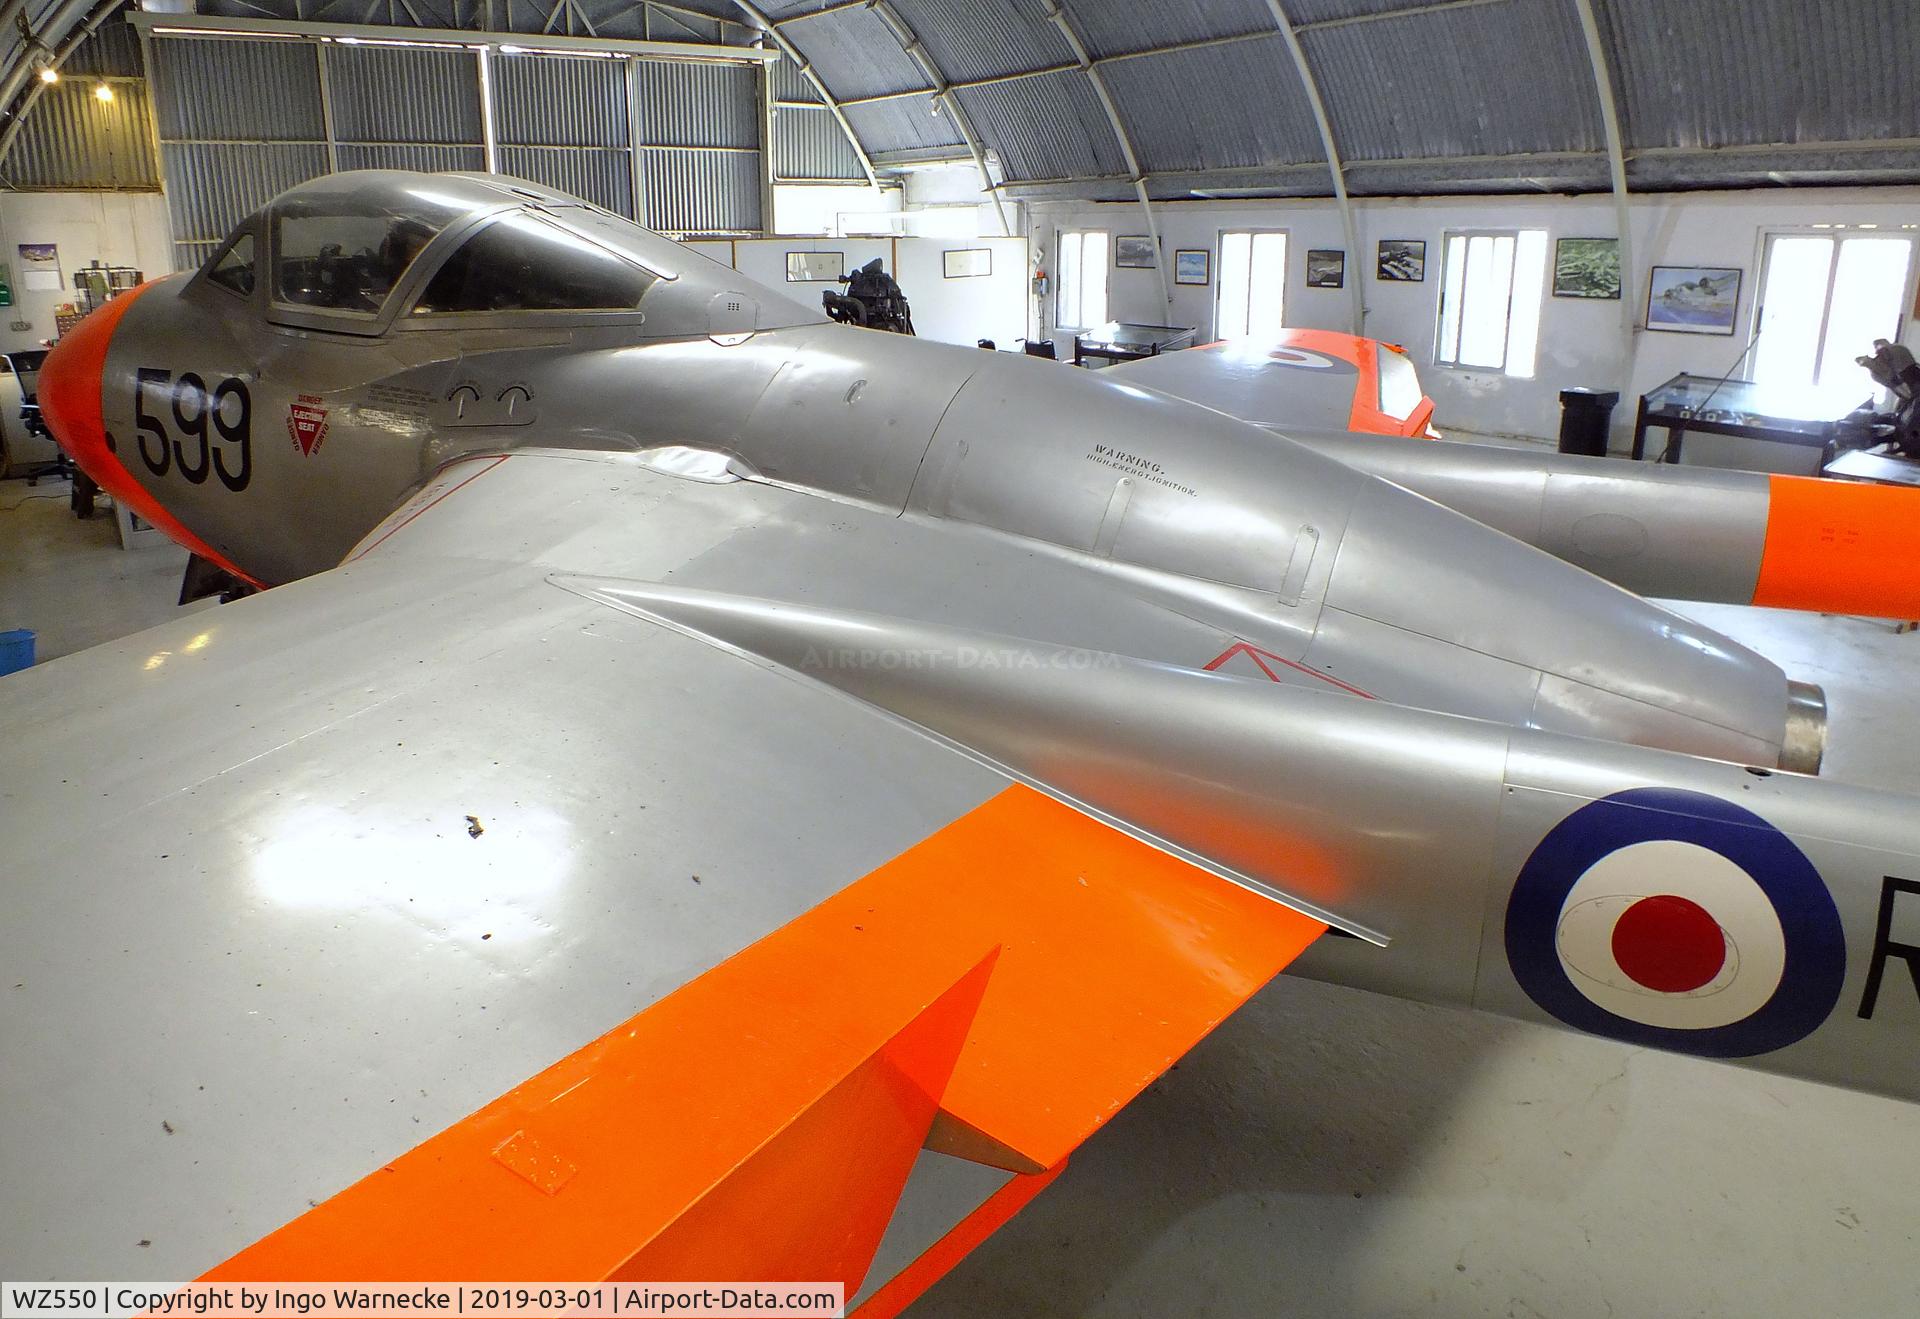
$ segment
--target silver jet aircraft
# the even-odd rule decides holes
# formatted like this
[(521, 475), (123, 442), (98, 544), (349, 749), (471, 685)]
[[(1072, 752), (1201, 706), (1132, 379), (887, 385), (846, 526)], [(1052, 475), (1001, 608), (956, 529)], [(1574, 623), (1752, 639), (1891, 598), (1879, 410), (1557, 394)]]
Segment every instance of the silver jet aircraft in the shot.
[(895, 1312), (1048, 1183), (1080, 1142), (1280, 969), (1895, 1095), (1920, 1098), (1920, 1056), (1886, 1011), (1920, 958), (1894, 935), (1920, 904), (1920, 802), (1818, 778), (1824, 703), (1762, 656), (1501, 531), (1280, 434), (1112, 376), (852, 328), (576, 199), (503, 177), (369, 172), (303, 183), (246, 220), (199, 272), (155, 281), (89, 316), (46, 361), (40, 397), (55, 434), (101, 486), (193, 550), (196, 589), (273, 588), (0, 683), (8, 1008), (0, 1024), (0, 1155), (23, 1230), (0, 1241), (0, 1277), (838, 1280), (875, 1315)]

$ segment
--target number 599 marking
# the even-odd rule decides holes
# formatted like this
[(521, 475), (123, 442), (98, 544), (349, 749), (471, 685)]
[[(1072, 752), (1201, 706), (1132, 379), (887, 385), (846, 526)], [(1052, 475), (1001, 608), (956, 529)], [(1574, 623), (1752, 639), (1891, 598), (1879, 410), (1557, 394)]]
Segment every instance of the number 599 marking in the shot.
[[(251, 479), (251, 397), (245, 382), (227, 377), (209, 392), (203, 377), (184, 371), (175, 379), (169, 371), (140, 367), (136, 372), (134, 407), (140, 457), (149, 471), (160, 477), (175, 469), (190, 484), (203, 484), (212, 473), (229, 491), (245, 490)], [(166, 417), (147, 410), (153, 395), (170, 396), (171, 434)]]

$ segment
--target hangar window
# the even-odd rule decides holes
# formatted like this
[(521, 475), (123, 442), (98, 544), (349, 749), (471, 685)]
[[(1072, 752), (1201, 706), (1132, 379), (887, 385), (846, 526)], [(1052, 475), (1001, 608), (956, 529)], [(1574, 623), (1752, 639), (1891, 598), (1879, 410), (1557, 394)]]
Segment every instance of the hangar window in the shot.
[(1530, 377), (1534, 375), (1540, 315), (1545, 286), (1547, 236), (1544, 230), (1457, 232), (1446, 234), (1435, 362), (1439, 364), (1465, 368), (1498, 370), (1512, 376)]
[(1760, 294), (1761, 313), (1750, 376), (1796, 415), (1840, 415), (1878, 388), (1856, 359), (1872, 353), (1875, 339), (1900, 340), (1916, 239), (1909, 233), (1855, 229), (1808, 233), (1768, 233)]
[(1221, 233), (1216, 338), (1234, 339), (1252, 336), (1270, 338), (1282, 329), (1287, 255), (1287, 234), (1283, 232), (1233, 231)]
[(1074, 328), (1089, 328), (1107, 323), (1107, 276), (1109, 237), (1105, 231), (1062, 231), (1059, 236), (1059, 250), (1056, 325)]
[(609, 311), (634, 309), (657, 276), (561, 227), (535, 215), (515, 214), (503, 217), (468, 240), (433, 277), (412, 313), (417, 314), (505, 311)]
[(276, 300), (298, 307), (371, 316), (377, 312), (418, 255), (444, 227), (469, 209), (413, 193), (390, 204), (335, 194), (283, 201), (273, 212)]
[(244, 233), (232, 242), (216, 259), (208, 271), (206, 278), (210, 283), (243, 297), (251, 297), (256, 285), (255, 242), (252, 233)]

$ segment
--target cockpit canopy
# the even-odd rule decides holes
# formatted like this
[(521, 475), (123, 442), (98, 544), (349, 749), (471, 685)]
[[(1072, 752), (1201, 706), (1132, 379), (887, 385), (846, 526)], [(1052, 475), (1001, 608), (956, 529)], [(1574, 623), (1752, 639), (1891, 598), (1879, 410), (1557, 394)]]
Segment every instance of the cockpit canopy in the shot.
[[(709, 301), (723, 291), (738, 314), (744, 285), (737, 273), (577, 198), (500, 176), (357, 170), (318, 178), (289, 190), (243, 223), (200, 271), (197, 282), (256, 304), (269, 321), (362, 335), (473, 324), (522, 324), (567, 321), (647, 323), (656, 309), (648, 294), (658, 286), (682, 285), (670, 311), (648, 336), (708, 332)], [(818, 313), (764, 289), (744, 297), (761, 312), (751, 326), (761, 329), (818, 320)]]
[(369, 316), (377, 315), (416, 259), (447, 226), (468, 214), (469, 207), (422, 190), (368, 190), (346, 194), (331, 189), (283, 198), (268, 210), (274, 266), (272, 292), (275, 303)]

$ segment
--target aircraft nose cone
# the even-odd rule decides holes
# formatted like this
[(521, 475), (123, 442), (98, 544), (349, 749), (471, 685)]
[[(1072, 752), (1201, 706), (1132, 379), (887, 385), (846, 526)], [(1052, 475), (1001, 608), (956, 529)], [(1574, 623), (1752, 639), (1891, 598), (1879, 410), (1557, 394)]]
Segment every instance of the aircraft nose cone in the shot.
[(145, 290), (153, 286), (151, 281), (113, 299), (82, 320), (57, 343), (43, 363), (37, 382), (37, 395), (46, 425), (69, 456), (102, 488), (119, 497), (132, 482), (114, 450), (114, 442), (106, 434), (102, 417), (102, 381), (108, 348), (120, 320)]

